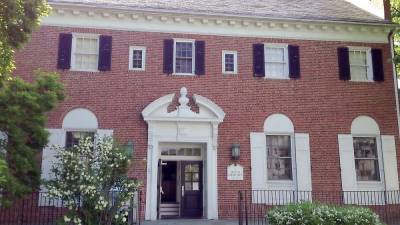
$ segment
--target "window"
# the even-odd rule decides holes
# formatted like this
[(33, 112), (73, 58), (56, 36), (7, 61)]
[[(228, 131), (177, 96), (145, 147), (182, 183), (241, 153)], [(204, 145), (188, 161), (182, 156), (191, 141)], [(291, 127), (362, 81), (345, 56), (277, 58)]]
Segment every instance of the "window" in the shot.
[(354, 47), (350, 47), (349, 50), (350, 72), (352, 81), (372, 81), (373, 79), (372, 68), (371, 49), (369, 48)]
[(195, 63), (194, 54), (195, 50), (194, 41), (192, 40), (175, 40), (174, 57), (174, 72), (175, 74), (188, 75), (193, 75), (194, 73), (194, 66), (195, 68), (194, 61)]
[(267, 153), (267, 164), (268, 180), (293, 180), (292, 169), (292, 162), (291, 143), (291, 139), (289, 135), (267, 135), (266, 139)]
[(72, 44), (71, 65), (71, 69), (78, 71), (98, 71), (99, 46), (99, 35), (91, 34), (78, 34), (74, 33), (73, 36)]
[(129, 50), (129, 70), (133, 70), (144, 71), (145, 69), (146, 48), (147, 47), (131, 46)]
[(223, 51), (222, 54), (222, 72), (226, 74), (237, 74), (237, 52), (235, 51)]
[(377, 141), (375, 137), (354, 137), (353, 140), (354, 149), (355, 163), (355, 167), (356, 171), (357, 181), (380, 181), (379, 162), (377, 147)]
[(288, 79), (289, 78), (289, 74), (288, 51), (288, 45), (286, 44), (265, 44), (265, 50), (264, 48), (265, 56), (265, 74), (266, 78), (284, 79)]
[(80, 139), (89, 137), (94, 143), (94, 132), (74, 131), (67, 131), (66, 134), (66, 148), (71, 148), (75, 145), (78, 145)]

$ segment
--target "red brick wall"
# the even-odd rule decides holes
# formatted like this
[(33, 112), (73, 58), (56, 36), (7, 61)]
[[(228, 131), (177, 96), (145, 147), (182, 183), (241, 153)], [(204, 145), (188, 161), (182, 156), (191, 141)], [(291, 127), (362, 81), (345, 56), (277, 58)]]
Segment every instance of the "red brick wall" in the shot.
[[(147, 126), (141, 116), (141, 111), (156, 98), (178, 91), (183, 86), (187, 87), (190, 95), (194, 93), (207, 97), (220, 106), (226, 113), (225, 121), (219, 127), (218, 173), (219, 202), (220, 208), (237, 203), (237, 190), (251, 188), (250, 153), (249, 132), (262, 132), (264, 120), (272, 113), (283, 113), (292, 119), (297, 133), (310, 133), (313, 190), (341, 190), (341, 183), (337, 134), (350, 133), (351, 120), (360, 115), (369, 115), (377, 121), (383, 134), (398, 136), (390, 50), (389, 44), (367, 44), (319, 41), (285, 40), (262, 38), (248, 38), (137, 32), (68, 28), (42, 27), (39, 31), (35, 32), (30, 43), (16, 55), (17, 69), (16, 73), (31, 81), (33, 69), (39, 68), (56, 72), (58, 41), (58, 34), (62, 32), (88, 32), (113, 36), (112, 63), (112, 71), (94, 73), (82, 72), (58, 71), (66, 87), (68, 98), (49, 115), (48, 127), (55, 128), (61, 127), (63, 116), (73, 108), (84, 107), (93, 111), (98, 118), (100, 128), (114, 129), (114, 135), (124, 142), (131, 138), (135, 142), (135, 164), (129, 175), (142, 179), (145, 186), (147, 140)], [(281, 42), (300, 45), (301, 80), (276, 80), (256, 78), (252, 77), (252, 44), (259, 42)], [(336, 51), (338, 46), (357, 45), (382, 48), (384, 57), (385, 82), (345, 82), (339, 80)], [(162, 73), (163, 51), (163, 40), (169, 38), (190, 38), (206, 41), (206, 76), (169, 76)], [(238, 163), (244, 165), (245, 181), (226, 181), (226, 167), (232, 163), (230, 149), (231, 143), (239, 143), (241, 147), (241, 157)], [(128, 72), (128, 50), (130, 45), (147, 46), (146, 72)], [(221, 70), (221, 50), (238, 50), (238, 75), (222, 75)], [(227, 209), (222, 217), (227, 216)]]

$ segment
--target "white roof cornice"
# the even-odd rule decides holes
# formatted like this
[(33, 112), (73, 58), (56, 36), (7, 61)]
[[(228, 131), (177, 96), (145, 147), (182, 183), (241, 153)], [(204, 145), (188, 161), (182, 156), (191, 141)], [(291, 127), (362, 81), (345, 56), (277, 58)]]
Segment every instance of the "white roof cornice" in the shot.
[(201, 14), (159, 11), (130, 10), (118, 8), (106, 8), (58, 3), (52, 3), (53, 11), (49, 17), (43, 18), (42, 25), (49, 26), (79, 27), (88, 28), (108, 29), (152, 32), (180, 33), (210, 35), (275, 38), (310, 40), (341, 41), (382, 43), (388, 43), (388, 35), (392, 29), (398, 28), (392, 24), (360, 23), (351, 22), (333, 21), (302, 20), (249, 17), (232, 16), (211, 14)]

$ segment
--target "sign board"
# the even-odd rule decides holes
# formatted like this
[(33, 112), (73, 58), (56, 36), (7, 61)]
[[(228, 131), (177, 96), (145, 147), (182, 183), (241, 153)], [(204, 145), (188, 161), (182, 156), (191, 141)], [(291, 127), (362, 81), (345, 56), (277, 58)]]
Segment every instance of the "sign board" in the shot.
[(235, 164), (232, 164), (227, 167), (227, 180), (243, 180), (243, 166), (242, 166), (238, 164), (234, 165)]

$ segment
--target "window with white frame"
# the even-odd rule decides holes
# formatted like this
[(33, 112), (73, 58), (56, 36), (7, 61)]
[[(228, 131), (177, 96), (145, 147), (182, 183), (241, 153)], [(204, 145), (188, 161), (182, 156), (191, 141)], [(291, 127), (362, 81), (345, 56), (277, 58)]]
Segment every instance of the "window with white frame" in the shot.
[(192, 75), (194, 74), (195, 62), (195, 49), (194, 40), (185, 40), (175, 39), (174, 46), (174, 73), (177, 74), (188, 75)]
[(98, 71), (99, 46), (99, 35), (93, 34), (80, 34), (74, 33), (72, 42), (71, 65), (71, 69), (79, 71)]
[(379, 159), (377, 146), (377, 142), (376, 137), (353, 137), (354, 154), (355, 160), (355, 165), (357, 181), (380, 181)]
[(267, 135), (266, 139), (267, 153), (267, 166), (268, 180), (293, 180), (292, 163), (292, 159), (291, 138), (289, 135)]
[(144, 71), (145, 69), (146, 50), (146, 47), (136, 46), (131, 46), (129, 50), (129, 69), (131, 70), (135, 70)]
[(265, 50), (264, 48), (265, 64), (265, 74), (266, 78), (287, 79), (289, 78), (289, 74), (288, 51), (288, 45), (286, 44), (264, 44)]
[(358, 47), (349, 47), (349, 54), (350, 68), (351, 80), (354, 81), (372, 81), (373, 79), (372, 66), (371, 49), (370, 48)]
[(222, 72), (226, 74), (237, 74), (237, 52), (235, 51), (223, 51), (222, 54)]

